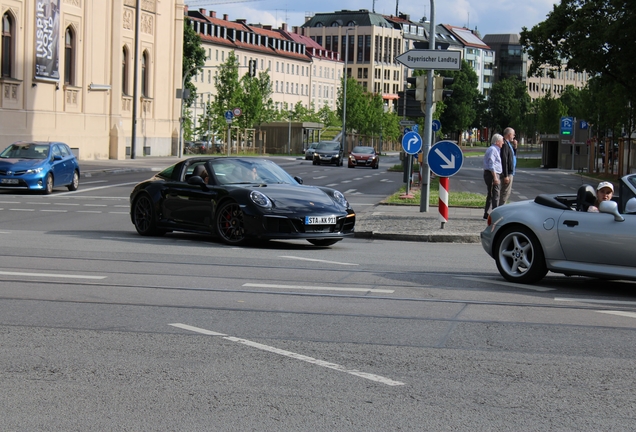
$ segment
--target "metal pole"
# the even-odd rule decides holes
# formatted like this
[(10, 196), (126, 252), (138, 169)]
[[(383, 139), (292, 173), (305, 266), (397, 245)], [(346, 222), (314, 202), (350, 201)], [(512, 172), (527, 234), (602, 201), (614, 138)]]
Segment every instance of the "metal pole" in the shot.
[[(420, 202), (420, 212), (429, 212), (430, 178), (430, 168), (428, 165), (427, 157), (431, 147), (432, 129), (432, 117), (433, 79), (434, 69), (428, 70), (427, 83), (426, 108), (425, 116), (424, 133), (423, 146), (426, 146), (423, 150), (422, 171), (421, 199)], [(430, 0), (430, 15), (429, 38), (429, 49), (435, 49), (435, 32), (436, 28), (435, 21), (435, 0)]]
[(190, 74), (197, 66), (193, 65), (184, 75), (182, 78), (181, 97), (180, 120), (179, 139), (178, 148), (178, 152), (177, 157), (182, 157), (183, 152), (183, 148), (184, 120), (184, 107), (185, 89), (185, 85), (186, 81)]
[(288, 155), (292, 154), (291, 153), (291, 112), (289, 112), (289, 119), (288, 123), (289, 127), (288, 132)]
[(138, 93), (138, 88), (139, 42), (139, 32), (141, 8), (140, 4), (142, 0), (136, 0), (135, 32), (134, 43), (135, 43), (134, 52), (134, 66), (133, 89), (132, 119), (131, 151), (131, 159), (136, 159), (136, 131), (137, 115)]

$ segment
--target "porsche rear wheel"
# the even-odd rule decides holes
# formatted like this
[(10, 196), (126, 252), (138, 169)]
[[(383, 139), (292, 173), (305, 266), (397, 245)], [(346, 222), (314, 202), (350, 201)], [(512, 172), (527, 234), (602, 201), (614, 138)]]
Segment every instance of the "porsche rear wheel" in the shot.
[(509, 281), (520, 283), (533, 283), (542, 279), (547, 273), (547, 268), (543, 251), (541, 245), (536, 237), (528, 228), (522, 227), (512, 227), (505, 230), (501, 235), (495, 245), (494, 254), (498, 270), (503, 277)]
[(308, 239), (308, 242), (316, 246), (323, 247), (331, 246), (341, 240), (342, 239)]
[(226, 202), (221, 206), (217, 212), (216, 221), (216, 229), (219, 236), (224, 243), (232, 245), (238, 245), (245, 244), (246, 240), (244, 222), (244, 215), (238, 203), (234, 202)]
[(67, 187), (69, 191), (74, 191), (78, 189), (79, 185), (79, 173), (75, 170), (73, 173), (72, 182)]
[(155, 210), (152, 201), (148, 195), (143, 194), (134, 201), (133, 208), (133, 222), (138, 233), (143, 236), (150, 236), (163, 235), (166, 231), (159, 230), (156, 226)]

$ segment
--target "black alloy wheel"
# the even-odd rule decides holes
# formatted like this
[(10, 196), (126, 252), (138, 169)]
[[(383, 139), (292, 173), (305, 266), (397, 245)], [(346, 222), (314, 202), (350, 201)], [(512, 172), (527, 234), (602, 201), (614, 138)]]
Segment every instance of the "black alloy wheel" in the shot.
[(217, 212), (216, 223), (216, 229), (217, 233), (223, 242), (230, 245), (241, 245), (246, 243), (245, 229), (244, 224), (244, 215), (238, 203), (232, 201), (224, 203)]
[(153, 236), (166, 234), (164, 230), (160, 230), (156, 227), (155, 212), (153, 203), (149, 196), (145, 194), (143, 194), (134, 201), (133, 208), (133, 222), (138, 233), (143, 236)]

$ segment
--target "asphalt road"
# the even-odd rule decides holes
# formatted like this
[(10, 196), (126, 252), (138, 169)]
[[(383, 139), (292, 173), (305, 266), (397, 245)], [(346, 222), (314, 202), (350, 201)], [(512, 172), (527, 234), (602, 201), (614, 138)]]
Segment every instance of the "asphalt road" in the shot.
[[(49, 196), (0, 193), (0, 401), (3, 407), (0, 430), (330, 430), (634, 430), (636, 329), (635, 284), (550, 275), (534, 287), (504, 282), (491, 260), (477, 244), (439, 244), (349, 238), (330, 248), (314, 248), (306, 242), (271, 242), (263, 247), (231, 248), (211, 238), (175, 233), (159, 238), (140, 238), (129, 221), (127, 197), (133, 185), (148, 173), (127, 173), (86, 178), (77, 194), (59, 191)], [(290, 160), (289, 173), (355, 190), (350, 200), (371, 201), (390, 176), (369, 171), (313, 166)]]

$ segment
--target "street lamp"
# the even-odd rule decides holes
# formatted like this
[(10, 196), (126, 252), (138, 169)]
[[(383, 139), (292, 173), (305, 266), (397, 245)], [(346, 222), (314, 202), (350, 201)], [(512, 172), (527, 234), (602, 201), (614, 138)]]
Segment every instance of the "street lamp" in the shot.
[(347, 84), (348, 76), (347, 72), (348, 58), (348, 53), (349, 39), (348, 32), (351, 30), (355, 30), (355, 28), (348, 27), (345, 32), (345, 52), (344, 75), (344, 81), (343, 104), (343, 120), (342, 143), (342, 149), (344, 153), (346, 146), (346, 117), (347, 95)]

